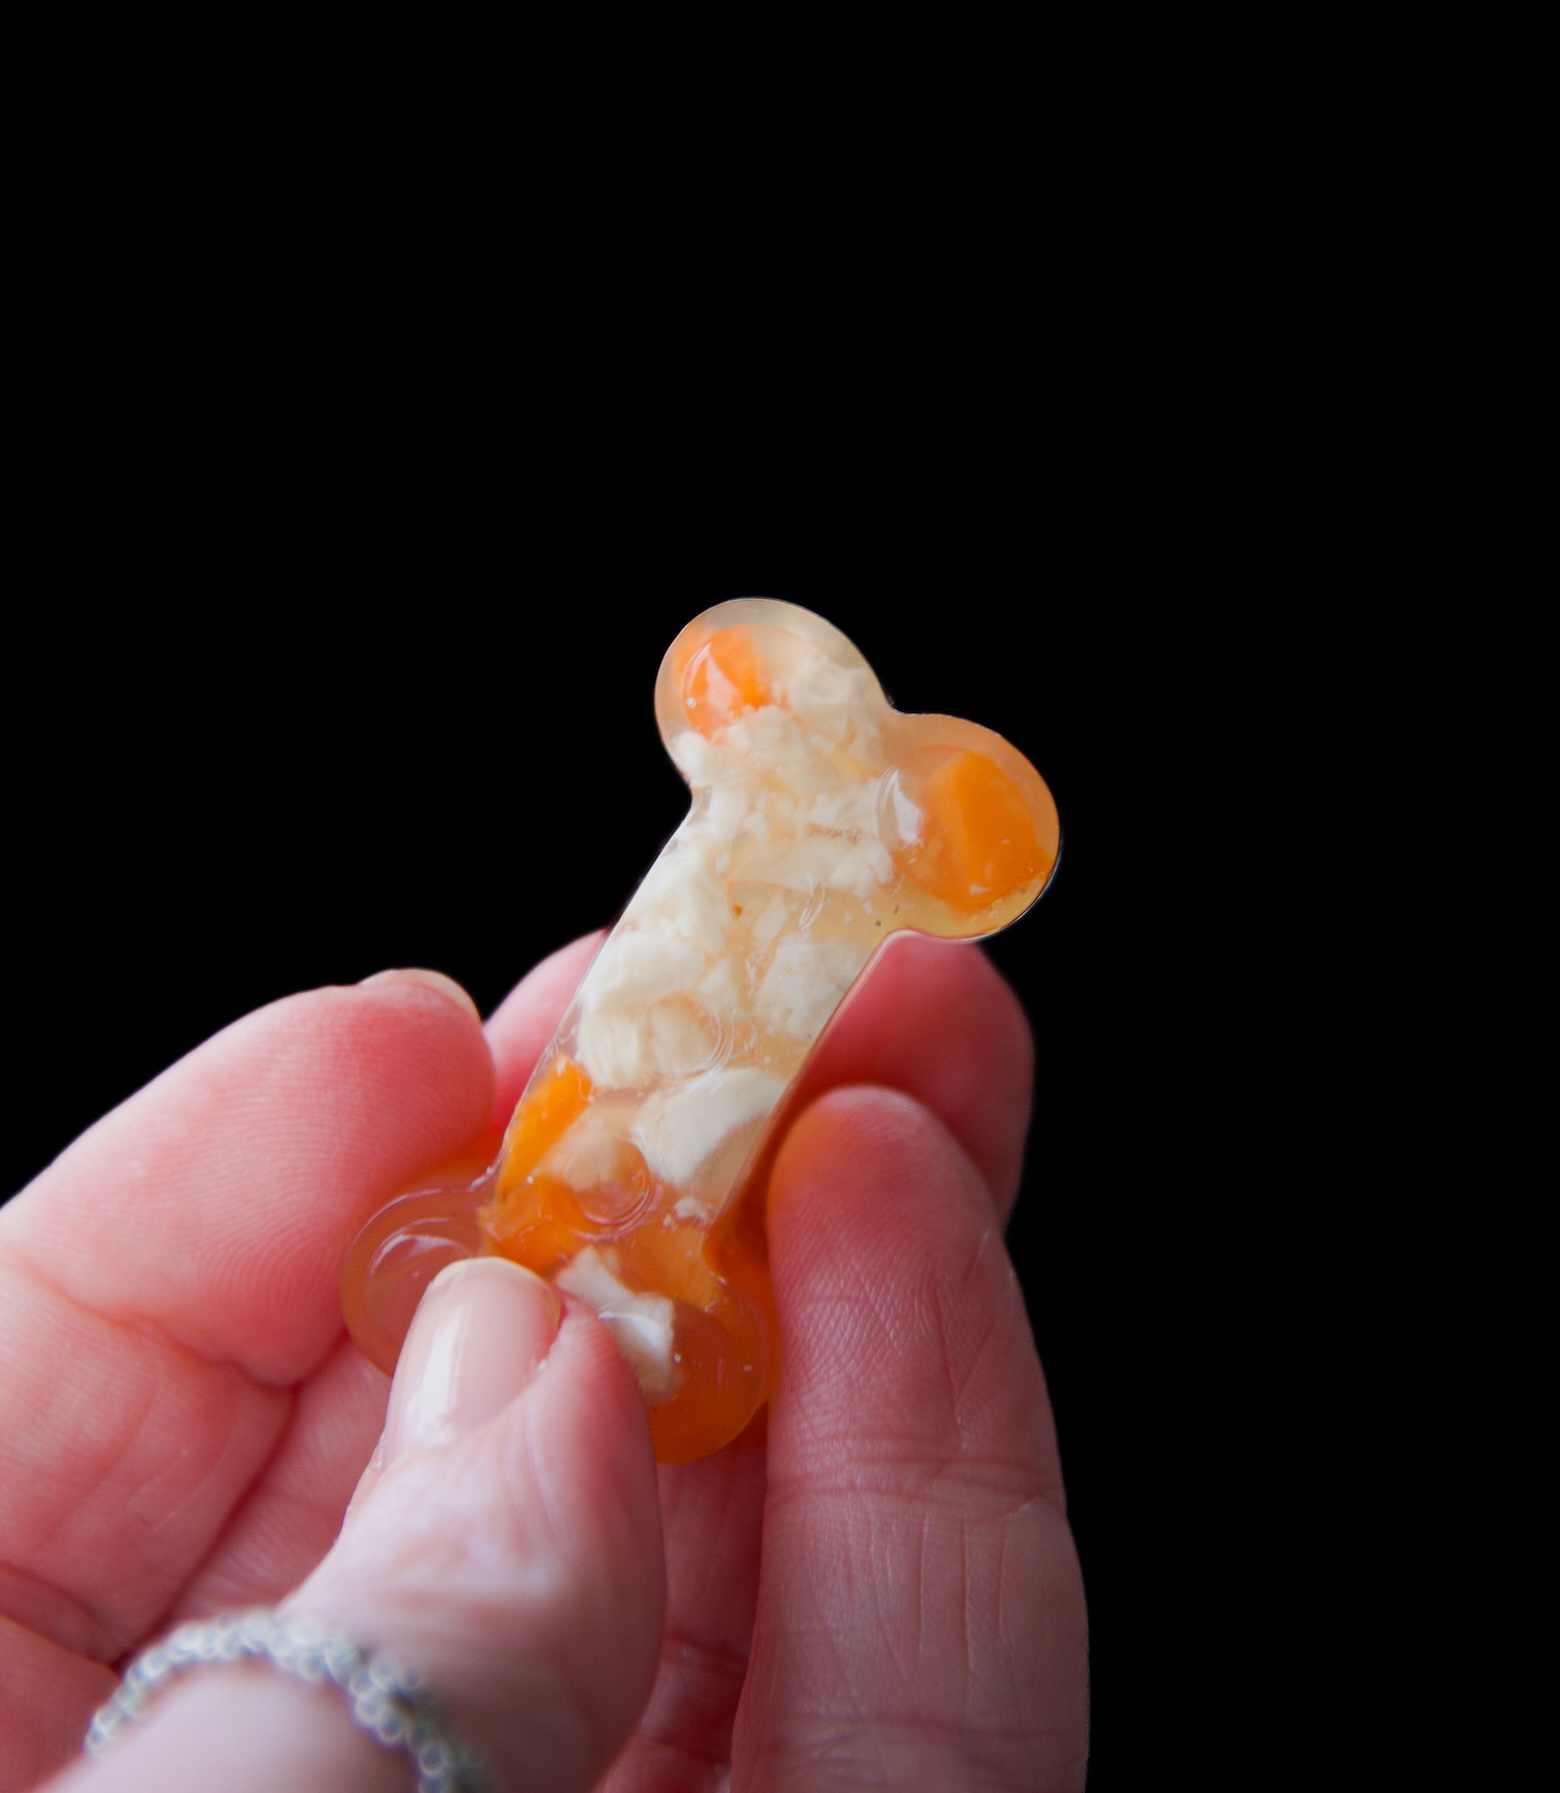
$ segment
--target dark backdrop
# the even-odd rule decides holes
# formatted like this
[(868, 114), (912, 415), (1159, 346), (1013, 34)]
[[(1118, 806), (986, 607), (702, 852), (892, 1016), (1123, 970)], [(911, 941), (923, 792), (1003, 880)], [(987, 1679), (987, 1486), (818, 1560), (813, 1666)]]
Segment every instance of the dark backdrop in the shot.
[(580, 318), (528, 318), (515, 293), (442, 312), (428, 337), (341, 264), (311, 305), (260, 315), (227, 299), (103, 339), (85, 331), (33, 441), (26, 557), (6, 663), (12, 1075), (4, 1186), (18, 1187), (93, 1118), (220, 1026), (281, 993), (408, 963), (445, 968), (489, 1008), (539, 955), (613, 916), (685, 806), (650, 712), (657, 660), (684, 620), (729, 595), (775, 595), (819, 609), (859, 642), (901, 709), (951, 709), (1009, 734), (1052, 782), (1067, 833), (1064, 866), (1040, 908), (989, 949), (1025, 999), (1039, 1039), (1037, 1123), (1012, 1241), (1052, 1388), (1093, 1617), (1096, 1787), (1522, 1786), (1548, 1683), (1535, 1632), (1550, 1551), (1538, 1473), (1541, 1189), (1528, 834), (1542, 825), (1523, 534), (1540, 495), (1502, 349), (1478, 325), (1487, 265), (1444, 249), (1429, 200), (1312, 224), (1309, 253), (1286, 232), (1216, 261), (1146, 174), (1133, 243), (1083, 258), (1065, 295), (998, 232), (969, 238), (970, 286), (946, 313), (896, 283), (846, 293), (755, 255), (671, 322), (596, 296)]

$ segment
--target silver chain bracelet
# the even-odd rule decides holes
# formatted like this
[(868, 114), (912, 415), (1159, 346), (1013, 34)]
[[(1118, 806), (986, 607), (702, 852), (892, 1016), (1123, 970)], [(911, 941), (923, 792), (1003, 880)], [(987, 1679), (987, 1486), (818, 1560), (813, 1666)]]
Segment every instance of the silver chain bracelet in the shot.
[(114, 1696), (94, 1715), (83, 1749), (101, 1757), (119, 1732), (140, 1717), (148, 1703), (178, 1675), (191, 1668), (259, 1660), (314, 1688), (330, 1683), (344, 1693), (354, 1722), (387, 1748), (405, 1750), (418, 1767), (418, 1793), (476, 1793), (486, 1785), (481, 1758), (455, 1735), (420, 1677), (385, 1655), (368, 1653), (350, 1637), (306, 1619), (281, 1620), (268, 1608), (255, 1609), (182, 1625), (134, 1659)]

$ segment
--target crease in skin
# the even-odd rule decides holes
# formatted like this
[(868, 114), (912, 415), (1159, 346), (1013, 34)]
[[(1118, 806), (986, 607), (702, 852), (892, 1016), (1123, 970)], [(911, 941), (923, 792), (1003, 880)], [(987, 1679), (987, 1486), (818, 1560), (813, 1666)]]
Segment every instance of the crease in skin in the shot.
[[(864, 1728), (845, 1714), (831, 1714), (813, 1719), (806, 1739), (787, 1740), (767, 1754), (784, 1772), (770, 1783), (783, 1788), (839, 1789), (915, 1787), (917, 1793), (1038, 1793), (1025, 1762), (1010, 1766), (989, 1761), (990, 1750), (978, 1750), (966, 1727), (957, 1721), (877, 1719)], [(1007, 1746), (1032, 1758), (1050, 1732), (1040, 1727), (983, 1727), (978, 1741)]]
[[(276, 1592), (275, 1577), (262, 1572), (266, 1549), (279, 1535), (285, 1519), (279, 1514), (266, 1533), (244, 1541), (245, 1549), (234, 1552), (232, 1534), (244, 1522), (251, 1504), (285, 1451), (297, 1420), (297, 1402), (271, 1453), (232, 1508), (228, 1518), (171, 1603), (165, 1617), (167, 1624), (209, 1616), (239, 1607), (263, 1603)], [(219, 1575), (213, 1566), (217, 1559), (226, 1557)], [(219, 1597), (216, 1590), (224, 1586), (230, 1591)]]
[(74, 1596), (50, 1582), (28, 1574), (12, 1564), (0, 1561), (0, 1618), (73, 1654), (104, 1665), (116, 1659), (119, 1653), (102, 1621)]
[[(236, 1365), (209, 1360), (189, 1350), (156, 1323), (121, 1321), (77, 1299), (6, 1244), (5, 1266), (44, 1298), (57, 1302), (89, 1330), (111, 1335), (100, 1342), (103, 1351), (147, 1364), (147, 1354), (139, 1348), (149, 1335), (152, 1341), (151, 1374), (136, 1378), (137, 1409), (128, 1419), (121, 1409), (112, 1448), (93, 1451), (90, 1477), (69, 1504), (51, 1508), (48, 1522), (29, 1536), (29, 1549), (33, 1554), (57, 1546), (103, 1487), (132, 1456), (158, 1405), (159, 1391), (167, 1391), (171, 1360), (191, 1364), (197, 1373), (248, 1380), (258, 1398), (285, 1403), (286, 1411), (272, 1416), (275, 1434), (260, 1463), (268, 1462), (285, 1430), (292, 1406), (291, 1392), (254, 1385)], [(104, 1664), (118, 1660), (166, 1611), (176, 1590), (171, 1587), (163, 1606), (134, 1620), (116, 1620), (110, 1611), (70, 1593), (51, 1578), (28, 1574), (26, 1578), (87, 1615), (101, 1639), (91, 1658)], [(203, 1475), (180, 1495), (174, 1510), (189, 1506), (216, 1477), (233, 1447), (239, 1420), (235, 1414), (218, 1450), (210, 1454)], [(154, 1540), (164, 1532), (172, 1512), (152, 1513), (137, 1535)], [(154, 1582), (180, 1573), (148, 1555), (137, 1566)], [(157, 1478), (150, 1478), (125, 1502), (130, 1509)], [(70, 1650), (76, 1646), (46, 1631), (40, 1634)], [(127, 1340), (129, 1351), (112, 1344), (113, 1334)], [(227, 1521), (225, 1517), (206, 1544), (213, 1542)], [(7, 1571), (22, 1573), (6, 1561)]]
[[(241, 1422), (239, 1416), (229, 1408), (225, 1415), (226, 1425), (216, 1450), (206, 1452), (207, 1467), (198, 1480), (176, 1491), (172, 1463), (166, 1461), (159, 1473), (147, 1477), (123, 1505), (127, 1516), (140, 1522), (144, 1539), (156, 1542), (186, 1517), (192, 1507), (198, 1507), (201, 1495), (208, 1489), (237, 1445)], [(289, 1396), (287, 1413), (280, 1416), (273, 1442), (262, 1463), (251, 1472), (248, 1486), (275, 1452), (290, 1420), (293, 1402)], [(159, 1360), (150, 1406), (154, 1407), (168, 1384), (167, 1366)], [(179, 1453), (181, 1462), (190, 1455), (190, 1446), (184, 1446)], [(226, 1513), (231, 1516), (232, 1507), (230, 1502)]]
[[(29, 1536), (29, 1550), (47, 1552), (60, 1540), (98, 1485), (109, 1479), (113, 1471), (133, 1449), (156, 1400), (157, 1382), (141, 1384), (142, 1399), (128, 1429), (121, 1427), (112, 1450), (93, 1452), (93, 1472), (89, 1484), (72, 1504), (62, 1507), (50, 1502), (47, 1521)], [(92, 1655), (103, 1664), (115, 1660), (128, 1644), (122, 1629), (49, 1578), (32, 1575), (3, 1560), (0, 1569), (50, 1593), (67, 1608), (82, 1614), (101, 1640)], [(40, 1278), (30, 1278), (36, 1290), (68, 1307), (76, 1316), (92, 1325), (127, 1330), (86, 1309)], [(40, 1633), (63, 1648), (75, 1650), (79, 1646), (45, 1631)], [(6, 1527), (8, 1539), (15, 1528)]]
[(979, 1633), (978, 1617), (972, 1612), (974, 1581), (970, 1559), (970, 1542), (968, 1529), (961, 1529), (958, 1540), (961, 1562), (959, 1586), (961, 1591), (960, 1615), (962, 1622), (961, 1655), (964, 1671), (962, 1695), (967, 1715), (971, 1702), (971, 1693), (975, 1678), (972, 1641)]
[[(656, 1685), (638, 1728), (637, 1739), (690, 1762), (708, 1766), (729, 1766), (736, 1705), (748, 1672), (750, 1652), (704, 1642), (670, 1626), (663, 1633)], [(705, 1709), (716, 1706), (726, 1715), (711, 1723)]]
[[(128, 1428), (122, 1425), (116, 1428), (115, 1441), (112, 1448), (93, 1452), (94, 1473), (91, 1484), (74, 1506), (60, 1507), (51, 1503), (48, 1521), (30, 1536), (32, 1548), (46, 1550), (59, 1543), (83, 1503), (90, 1499), (96, 1485), (109, 1480), (113, 1472), (133, 1450), (141, 1431), (154, 1408), (161, 1377), (140, 1384), (141, 1400)], [(121, 1408), (118, 1416), (122, 1421), (124, 1414)]]
[(858, 1361), (880, 1352), (892, 1355), (905, 1343), (898, 1306), (886, 1307), (872, 1279), (854, 1262), (846, 1261), (835, 1273), (849, 1278), (850, 1288), (834, 1287), (821, 1297), (810, 1296), (807, 1306), (824, 1310), (822, 1321), (814, 1328), (814, 1353), (836, 1363)]
[[(944, 1757), (967, 1767), (980, 1767), (978, 1744), (989, 1743), (1028, 1748), (1050, 1737), (1071, 1737), (1070, 1730), (1035, 1723), (1000, 1724), (981, 1719), (977, 1725), (960, 1716), (932, 1716), (919, 1711), (907, 1714), (864, 1711), (849, 1701), (843, 1688), (833, 1688), (839, 1703), (797, 1708), (792, 1722), (793, 1734), (772, 1745), (761, 1759), (790, 1762), (798, 1755), (807, 1762), (826, 1767), (859, 1761), (863, 1744), (873, 1756), (883, 1744), (918, 1752), (930, 1745)], [(968, 1783), (962, 1780), (952, 1783), (963, 1792), (971, 1785), (1013, 1788), (1015, 1793), (1033, 1793), (1031, 1783), (1007, 1781)], [(935, 1786), (941, 1783), (914, 1778), (881, 1783), (892, 1788)], [(916, 1755), (929, 1769), (939, 1764)], [(800, 1738), (793, 1733), (804, 1730), (808, 1735)]]
[(821, 1441), (838, 1455), (851, 1448), (856, 1456), (849, 1478), (822, 1479), (808, 1468), (789, 1476), (775, 1476), (769, 1487), (768, 1504), (772, 1512), (795, 1500), (832, 1499), (848, 1502), (868, 1498), (919, 1504), (941, 1504), (967, 1514), (969, 1494), (987, 1496), (991, 1505), (970, 1517), (982, 1521), (1015, 1517), (1038, 1505), (1064, 1512), (1059, 1499), (1052, 1499), (1045, 1486), (1045, 1477), (1032, 1463), (986, 1456), (977, 1461), (949, 1456), (929, 1461), (923, 1442), (901, 1439), (897, 1451), (891, 1439), (878, 1439), (879, 1448), (864, 1455), (858, 1435), (845, 1432), (820, 1435)]
[[(869, 1279), (850, 1255), (834, 1260), (803, 1297), (810, 1315), (822, 1312), (808, 1328), (810, 1375), (822, 1377), (823, 1402), (816, 1388), (806, 1410), (793, 1416), (806, 1462), (844, 1452), (871, 1481), (874, 1468), (901, 1479), (909, 1472), (918, 1492), (934, 1496), (939, 1483), (1043, 1499), (1065, 1512), (1065, 1493), (1058, 1476), (1040, 1473), (1048, 1454), (1039, 1448), (1050, 1429), (1042, 1373), (1035, 1362), (1030, 1385), (1008, 1398), (1021, 1435), (1038, 1423), (1035, 1457), (1027, 1462), (992, 1455), (989, 1400), (979, 1387), (985, 1365), (1001, 1354), (1006, 1334), (1029, 1328), (1015, 1274), (997, 1229), (988, 1222), (951, 1240), (878, 1238), (872, 1251), (881, 1275)], [(929, 1439), (927, 1429), (907, 1430), (896, 1443), (878, 1431), (868, 1455), (856, 1433), (830, 1425), (835, 1397), (845, 1394), (843, 1426), (852, 1424), (851, 1365), (900, 1361), (908, 1355), (934, 1365), (943, 1389), (941, 1418), (953, 1434), (950, 1440)], [(897, 1091), (859, 1085), (836, 1094), (870, 1093), (888, 1098), (876, 1125), (856, 1107), (819, 1118), (832, 1131), (845, 1126), (851, 1152), (865, 1151), (882, 1133), (895, 1156), (918, 1153), (917, 1136), (929, 1130), (948, 1156), (948, 1168), (967, 1180), (972, 1202), (978, 1189), (985, 1212), (986, 1185), (958, 1138), (919, 1102)], [(881, 1271), (881, 1261), (909, 1251), (916, 1264), (911, 1301), (887, 1308), (873, 1285), (896, 1280)], [(800, 1236), (804, 1285), (818, 1274), (817, 1232), (804, 1224)], [(777, 1207), (783, 1216), (792, 1197), (783, 1187)], [(809, 1138), (809, 1156), (833, 1140)], [(924, 1388), (912, 1404), (917, 1414), (926, 1411)], [(908, 1132), (894, 1132), (894, 1122), (910, 1120)], [(783, 1494), (784, 1480), (774, 1479), (771, 1494)]]
[(312, 1573), (338, 1536), (349, 1504), (372, 1483), (366, 1469), (381, 1450), (386, 1391), (381, 1373), (365, 1363), (344, 1331), (320, 1368), (298, 1388), (290, 1418), (274, 1450), (235, 1507), (226, 1526), (191, 1574), (172, 1617), (176, 1621), (266, 1602)]
[[(271, 1446), (249, 1475), (235, 1498), (222, 1504), (222, 1515), (214, 1531), (207, 1533), (205, 1548), (196, 1555), (191, 1571), (183, 1573), (159, 1611), (125, 1642), (121, 1655), (133, 1648), (140, 1638), (161, 1632), (180, 1615), (180, 1603), (194, 1571), (218, 1548), (235, 1515), (281, 1449), (296, 1408), (296, 1397), (288, 1396), (288, 1412), (279, 1419)], [(148, 1526), (144, 1535), (155, 1540), (176, 1528), (189, 1509), (199, 1505), (201, 1495), (220, 1479), (221, 1469), (233, 1454), (242, 1450), (239, 1415), (230, 1412), (228, 1427), (219, 1450), (210, 1454), (205, 1472), (174, 1505), (153, 1502), (159, 1514)], [(132, 1511), (162, 1477), (143, 1484), (142, 1493), (126, 1503), (126, 1511)], [(159, 1566), (149, 1561), (145, 1566), (156, 1574)]]
[(45, 1636), (0, 1617), (0, 1784), (8, 1789), (31, 1788), (76, 1754), (90, 1715), (112, 1692), (117, 1678), (107, 1666), (61, 1647)]
[[(1000, 1350), (1005, 1329), (1014, 1327), (1023, 1308), (1021, 1291), (1009, 1257), (993, 1228), (981, 1233), (961, 1274), (934, 1273), (927, 1281), (933, 1311), (931, 1323), (937, 1336), (949, 1343), (941, 1355), (947, 1374), (949, 1414), (962, 1439), (968, 1438), (973, 1425), (978, 1424), (985, 1404), (971, 1393), (984, 1369), (990, 1353)], [(973, 1327), (965, 1316), (973, 1316)]]
[(662, 1654), (665, 1659), (682, 1666), (708, 1667), (722, 1673), (734, 1672), (740, 1675), (745, 1673), (750, 1652), (737, 1650), (725, 1645), (706, 1642), (695, 1637), (689, 1632), (668, 1627), (663, 1634)]
[[(834, 1426), (812, 1413), (798, 1416), (798, 1449), (805, 1462), (797, 1472), (771, 1471), (770, 1498), (784, 1498), (789, 1492), (910, 1492), (917, 1498), (934, 1497), (941, 1488), (975, 1491), (1001, 1497), (1021, 1492), (1026, 1500), (1054, 1498), (1054, 1504), (1064, 1507), (1059, 1481), (1053, 1490), (1038, 1457), (1007, 1457), (988, 1444), (970, 1445), (967, 1428), (959, 1426), (957, 1440), (932, 1445), (925, 1430), (913, 1426), (895, 1434), (882, 1423), (868, 1440), (846, 1419)], [(816, 1479), (816, 1460), (838, 1458), (851, 1464), (853, 1480), (834, 1483)], [(945, 1380), (953, 1381), (945, 1366)]]
[[(875, 1599), (876, 1633), (888, 1642), (888, 1658), (898, 1677), (898, 1702), (874, 1679), (882, 1664), (867, 1666), (875, 1712), (884, 1716), (923, 1717), (929, 1694), (941, 1721), (966, 1728), (973, 1737), (984, 1734), (989, 1710), (1023, 1710), (1032, 1694), (1031, 1677), (1023, 1672), (1027, 1661), (1015, 1661), (1009, 1653), (980, 1650), (987, 1629), (975, 1607), (992, 1593), (994, 1581), (978, 1534), (990, 1528), (938, 1527), (925, 1512), (913, 1537), (896, 1521), (869, 1525), (867, 1537), (852, 1540), (852, 1559), (864, 1567), (867, 1586)], [(1005, 1527), (995, 1540), (1000, 1547), (1007, 1535)]]
[(210, 1369), (226, 1371), (244, 1378), (259, 1389), (280, 1393), (290, 1391), (318, 1367), (313, 1363), (300, 1376), (274, 1380), (259, 1374), (232, 1357), (207, 1353), (186, 1339), (161, 1318), (136, 1313), (116, 1314), (97, 1306), (71, 1291), (39, 1265), (16, 1239), (0, 1234), (0, 1264), (8, 1262), (21, 1270), (34, 1285), (52, 1295), (84, 1317), (119, 1331), (153, 1336), (192, 1361)]
[[(850, 1528), (844, 1546), (863, 1585), (859, 1596), (849, 1602), (853, 1613), (863, 1608), (872, 1615), (869, 1623), (858, 1617), (855, 1624), (884, 1640), (876, 1660), (867, 1668), (857, 1662), (857, 1674), (863, 1674), (871, 1692), (857, 1695), (862, 1710), (915, 1706), (920, 1682), (926, 1618), (923, 1594), (926, 1582), (925, 1558), (928, 1544), (925, 1514), (916, 1514), (915, 1534), (906, 1537), (898, 1523), (882, 1523), (879, 1515), (867, 1511)], [(885, 1663), (892, 1668), (897, 1684), (898, 1701), (881, 1680)]]

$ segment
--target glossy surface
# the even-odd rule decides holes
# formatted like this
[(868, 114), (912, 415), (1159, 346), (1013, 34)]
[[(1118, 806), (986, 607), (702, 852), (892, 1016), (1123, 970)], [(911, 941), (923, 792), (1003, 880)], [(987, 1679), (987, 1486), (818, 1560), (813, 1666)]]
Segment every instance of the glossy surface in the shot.
[(900, 715), (888, 705), (869, 666), (845, 636), (807, 610), (764, 600), (739, 600), (704, 613), (678, 635), (659, 670), (655, 707), (664, 743), (693, 790), (693, 805), (590, 967), (519, 1103), (495, 1158), (480, 1141), (464, 1159), (374, 1217), (355, 1243), (343, 1277), (344, 1311), (364, 1352), (390, 1369), (421, 1290), (444, 1263), (482, 1249), (513, 1257), (591, 1305), (613, 1332), (641, 1383), (658, 1457), (675, 1462), (717, 1450), (745, 1426), (767, 1394), (775, 1371), (775, 1328), (763, 1238), (763, 1146), (814, 1043), (881, 943), (903, 927), (946, 938), (978, 938), (1010, 923), (1040, 895), (1054, 868), (1060, 841), (1055, 806), (1033, 766), (996, 734), (953, 717)]

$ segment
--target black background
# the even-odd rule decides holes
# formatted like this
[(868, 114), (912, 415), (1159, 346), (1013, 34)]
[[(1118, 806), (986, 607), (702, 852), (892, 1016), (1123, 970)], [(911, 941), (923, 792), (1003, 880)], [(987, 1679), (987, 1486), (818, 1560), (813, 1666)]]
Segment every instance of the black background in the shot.
[(952, 710), (1008, 734), (1052, 783), (1067, 834), (1063, 868), (1040, 908), (989, 949), (1025, 999), (1039, 1042), (1036, 1130), (1012, 1241), (1051, 1384), (1092, 1611), (1095, 1787), (1527, 1787), (1551, 1684), (1536, 1638), (1553, 1561), (1539, 1470), (1543, 1207), (1532, 839), (1553, 814), (1537, 772), (1540, 681), (1530, 629), (1541, 591), (1524, 556), (1544, 495), (1528, 438), (1536, 291), (1522, 239), (1492, 221), (1454, 143), (1436, 169), (1383, 148), (1337, 206), (1293, 186), (1201, 196), (1147, 154), (1057, 204), (977, 207), (929, 189), (811, 237), (795, 219), (785, 254), (725, 212), (710, 261), (637, 237), (581, 275), (422, 208), (377, 242), (371, 225), (252, 240), (205, 217), (187, 284), (116, 275), (108, 298), (60, 292), (29, 449), (5, 672), (12, 1067), (4, 1187), (19, 1187), (84, 1125), (220, 1026), (281, 993), (408, 963), (444, 968), (489, 1008), (539, 955), (613, 916), (685, 807), (650, 711), (659, 655), (689, 616), (730, 595), (772, 595), (816, 608), (857, 640), (899, 708)]

